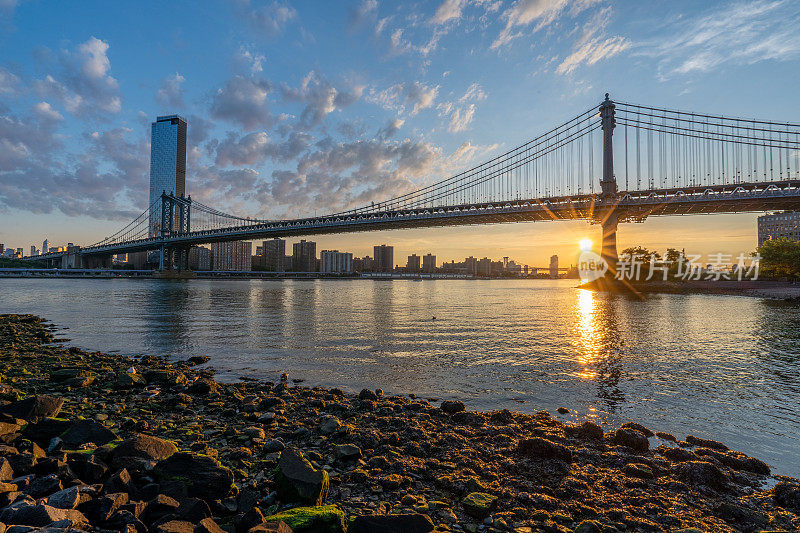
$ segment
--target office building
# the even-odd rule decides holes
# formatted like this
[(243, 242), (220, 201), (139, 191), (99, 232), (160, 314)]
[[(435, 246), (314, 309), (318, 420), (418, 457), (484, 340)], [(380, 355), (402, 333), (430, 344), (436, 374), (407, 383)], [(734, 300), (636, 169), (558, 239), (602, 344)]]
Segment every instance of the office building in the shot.
[(491, 275), (492, 271), (492, 261), (488, 258), (483, 258), (478, 260), (476, 266), (477, 269), (476, 274), (480, 276), (484, 276), (487, 277)]
[(776, 240), (782, 238), (788, 239), (794, 241), (800, 241), (800, 212), (784, 212), (759, 216), (757, 221), (758, 237), (758, 244), (759, 246), (768, 240)]
[(464, 264), (465, 274), (477, 275), (478, 271), (478, 267), (477, 265), (478, 261), (476, 257), (471, 256), (465, 259)]
[(299, 272), (317, 272), (316, 257), (316, 242), (302, 240), (299, 242), (293, 244), (292, 265), (292, 270)]
[(187, 124), (184, 118), (178, 115), (158, 116), (157, 121), (152, 123), (151, 130), (151, 151), (149, 199), (150, 205), (156, 204), (156, 208), (150, 214), (149, 232), (151, 236), (159, 236), (161, 229), (161, 214), (160, 197), (164, 192), (178, 196), (185, 196), (185, 189)]
[(374, 261), (370, 256), (366, 256), (362, 258), (354, 258), (353, 263), (353, 267), (355, 271), (360, 272), (372, 272), (374, 269)]
[(188, 261), (190, 270), (199, 271), (207, 271), (211, 270), (211, 250), (207, 248), (195, 246), (190, 248)]
[(231, 242), (212, 243), (211, 248), (211, 266), (213, 270), (220, 271), (248, 271), (252, 270), (252, 264), (251, 260), (252, 250), (252, 243), (248, 241), (237, 241)]
[(30, 256), (34, 256), (38, 255), (35, 245), (31, 245), (30, 248)]
[(42, 249), (42, 254), (44, 254), (48, 253), (50, 246), (49, 242), (46, 238), (43, 242)]
[(374, 271), (379, 272), (391, 272), (394, 270), (393, 251), (393, 246), (384, 245), (374, 246)]
[(420, 272), (421, 268), (420, 263), (421, 258), (415, 254), (411, 254), (413, 255), (408, 256), (406, 268), (407, 272), (416, 273)]
[(558, 278), (558, 255), (553, 255), (550, 259), (549, 272), (550, 278), (554, 279)]
[(262, 256), (261, 266), (270, 271), (279, 272), (285, 271), (285, 240), (276, 238), (268, 241), (263, 241), (261, 254)]
[(23, 251), (23, 247), (22, 249), (21, 247), (16, 249), (15, 257), (18, 258), (22, 258), (24, 254)]
[(327, 273), (353, 273), (353, 257), (352, 253), (346, 252), (340, 252), (337, 250), (330, 251), (324, 249), (320, 254), (320, 272)]
[(0, 243), (0, 257), (3, 257), (5, 253), (5, 245), (2, 243)]
[(429, 253), (422, 257), (422, 268), (423, 272), (428, 273), (432, 273), (436, 271), (437, 264), (436, 263), (436, 256)]

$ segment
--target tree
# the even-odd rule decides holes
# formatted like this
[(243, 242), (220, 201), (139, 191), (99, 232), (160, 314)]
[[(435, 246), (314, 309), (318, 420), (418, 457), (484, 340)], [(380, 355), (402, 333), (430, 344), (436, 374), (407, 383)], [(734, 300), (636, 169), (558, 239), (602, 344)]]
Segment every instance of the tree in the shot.
[(761, 244), (757, 249), (757, 254), (761, 256), (759, 271), (760, 275), (764, 277), (781, 278), (800, 278), (800, 242), (796, 241), (792, 241), (784, 238), (773, 240), (768, 240)]
[(630, 257), (635, 259), (644, 263), (650, 261), (651, 256), (655, 255), (655, 259), (658, 260), (662, 257), (658, 252), (653, 251), (653, 253), (646, 248), (641, 246), (637, 246), (635, 247), (630, 247), (622, 250), (621, 255), (623, 257)]

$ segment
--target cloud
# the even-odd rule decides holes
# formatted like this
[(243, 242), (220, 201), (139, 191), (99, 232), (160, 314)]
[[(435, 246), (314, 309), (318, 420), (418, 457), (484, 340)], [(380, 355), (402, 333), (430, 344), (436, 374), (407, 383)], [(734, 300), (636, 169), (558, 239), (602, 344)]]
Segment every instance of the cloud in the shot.
[(659, 70), (663, 79), (673, 75), (707, 72), (726, 64), (745, 65), (765, 61), (786, 61), (800, 57), (800, 35), (795, 29), (796, 24), (788, 22), (800, 20), (800, 5), (796, 2), (781, 0), (759, 0), (747, 2), (739, 2), (716, 9), (692, 21), (678, 20), (669, 27), (670, 35), (642, 45), (641, 54), (660, 57)]
[(246, 0), (237, 0), (238, 12), (258, 34), (266, 38), (271, 38), (277, 36), (282, 32), (289, 22), (296, 18), (297, 14), (296, 10), (292, 7), (279, 2), (262, 3), (262, 2)]
[(351, 10), (349, 19), (349, 25), (351, 29), (354, 29), (369, 21), (374, 19), (377, 13), (378, 5), (377, 0), (363, 0), (359, 7)]
[(610, 58), (631, 47), (631, 40), (618, 35), (607, 37), (605, 31), (610, 20), (611, 8), (607, 7), (598, 11), (584, 26), (581, 37), (574, 44), (572, 53), (565, 58), (559, 65), (556, 70), (559, 74), (570, 74), (582, 64), (592, 65), (604, 59)]
[(492, 49), (499, 49), (521, 35), (521, 31), (514, 31), (519, 27), (525, 27), (535, 22), (534, 33), (554, 22), (565, 12), (573, 17), (601, 0), (517, 0), (512, 6), (503, 13), (502, 18), (506, 18), (506, 25), (490, 47)]
[(239, 138), (231, 131), (224, 140), (211, 142), (208, 148), (215, 151), (215, 165), (220, 167), (235, 166), (256, 166), (269, 159), (279, 162), (287, 162), (296, 158), (310, 146), (312, 138), (309, 134), (293, 131), (285, 140), (275, 141), (265, 131), (249, 133)]
[(20, 80), (17, 76), (0, 66), (0, 95), (12, 95), (16, 93), (20, 85)]
[(377, 137), (380, 139), (390, 139), (396, 135), (396, 134), (404, 124), (406, 122), (402, 119), (398, 118), (390, 119), (389, 122), (377, 132)]
[(77, 116), (98, 115), (105, 113), (119, 113), (122, 101), (117, 80), (110, 75), (111, 64), (107, 54), (110, 45), (105, 41), (92, 37), (87, 41), (81, 44), (73, 51), (63, 50), (59, 57), (61, 73), (56, 75), (48, 75), (42, 80), (38, 80), (35, 85), (40, 94), (58, 99), (63, 103), (68, 111)]
[(487, 98), (487, 94), (483, 90), (479, 84), (473, 83), (467, 89), (463, 96), (454, 102), (443, 102), (436, 106), (440, 117), (448, 117), (448, 131), (453, 132), (458, 132), (465, 131), (474, 118), (477, 107), (476, 102), (481, 101)]
[(33, 112), (35, 117), (42, 123), (54, 124), (63, 121), (63, 117), (57, 110), (53, 109), (49, 103), (45, 102), (39, 102), (33, 106)]
[(370, 101), (379, 105), (384, 108), (396, 111), (400, 114), (404, 113), (408, 107), (411, 107), (411, 116), (415, 115), (424, 109), (432, 107), (438, 94), (439, 86), (428, 86), (418, 81), (410, 83), (401, 83), (393, 85), (386, 89), (379, 92), (371, 91), (369, 98)]
[(363, 87), (357, 86), (350, 91), (344, 91), (337, 89), (328, 81), (312, 70), (303, 80), (299, 88), (292, 88), (285, 84), (280, 88), (284, 100), (305, 103), (306, 105), (301, 115), (301, 120), (304, 126), (311, 127), (318, 125), (329, 114), (337, 110), (343, 109), (359, 100), (363, 91)]
[(174, 107), (184, 107), (183, 91), (181, 86), (185, 80), (183, 76), (176, 72), (174, 76), (170, 76), (164, 79), (161, 86), (157, 92), (156, 96), (156, 100), (163, 105)]
[(190, 147), (196, 147), (208, 139), (212, 131), (215, 126), (214, 122), (195, 114), (187, 116), (187, 128), (188, 142)]
[(238, 69), (239, 68), (247, 71), (251, 74), (257, 74), (263, 71), (263, 64), (266, 60), (265, 55), (254, 52), (243, 47), (241, 47), (237, 54), (234, 57), (234, 62)]
[(431, 20), (432, 23), (437, 24), (443, 24), (451, 20), (460, 18), (463, 7), (467, 4), (466, 0), (444, 0), (439, 6)]
[(223, 87), (219, 89), (212, 99), (210, 111), (213, 118), (224, 120), (237, 124), (248, 130), (252, 130), (258, 127), (270, 127), (275, 123), (275, 118), (270, 111), (267, 97), (272, 88), (269, 80), (246, 77), (237, 75), (228, 80)]

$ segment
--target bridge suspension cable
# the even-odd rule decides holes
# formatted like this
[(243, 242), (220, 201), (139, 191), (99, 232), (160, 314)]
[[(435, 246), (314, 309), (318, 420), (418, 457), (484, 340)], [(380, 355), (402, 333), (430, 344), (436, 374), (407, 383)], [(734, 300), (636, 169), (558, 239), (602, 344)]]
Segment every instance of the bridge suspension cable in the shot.
[[(616, 125), (624, 129), (623, 149), (625, 191), (694, 186), (735, 185), (744, 183), (800, 180), (800, 124), (729, 117), (666, 109), (627, 103), (616, 103)], [(628, 129), (636, 130), (630, 135)]]

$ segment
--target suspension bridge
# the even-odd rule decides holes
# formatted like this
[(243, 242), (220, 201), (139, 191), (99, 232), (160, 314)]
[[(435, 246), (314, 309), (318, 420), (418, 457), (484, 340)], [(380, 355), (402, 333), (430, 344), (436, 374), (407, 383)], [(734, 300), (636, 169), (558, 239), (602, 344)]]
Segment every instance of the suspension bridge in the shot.
[(226, 213), (187, 198), (165, 194), (121, 230), (99, 242), (70, 250), (29, 257), (56, 265), (72, 254), (72, 264), (90, 265), (116, 254), (143, 251), (159, 251), (161, 269), (185, 266), (190, 246), (216, 242), (444, 226), (583, 219), (602, 227), (601, 255), (609, 265), (617, 264), (616, 233), (619, 222), (640, 222), (651, 216), (800, 209), (800, 124), (719, 116), (612, 101), (607, 94), (604, 101), (535, 138), (488, 161), (443, 180), (368, 206), (319, 216), (281, 220), (263, 220)]

